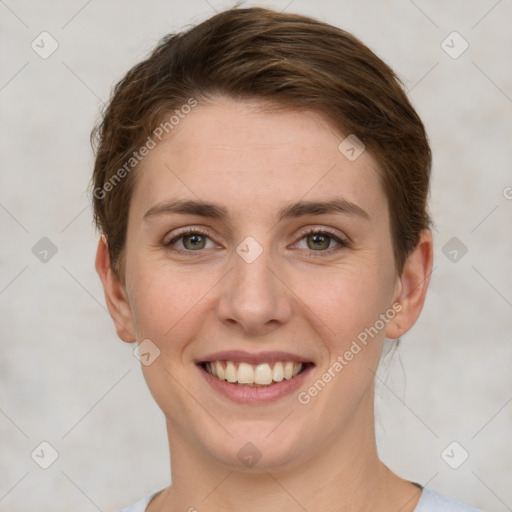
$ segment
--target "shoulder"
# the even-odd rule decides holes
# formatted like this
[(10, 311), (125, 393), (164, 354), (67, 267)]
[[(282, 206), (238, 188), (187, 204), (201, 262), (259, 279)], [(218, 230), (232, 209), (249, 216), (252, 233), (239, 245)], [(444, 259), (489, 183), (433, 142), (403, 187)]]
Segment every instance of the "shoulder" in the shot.
[(415, 512), (483, 512), (480, 510), (451, 499), (443, 497), (430, 489), (424, 488), (420, 499), (414, 511)]
[(158, 491), (142, 499), (136, 503), (130, 506), (126, 507), (119, 511), (120, 512), (145, 512), (148, 504), (160, 491)]
[[(424, 488), (420, 499), (414, 511), (415, 512), (484, 512), (479, 509), (466, 505), (462, 503), (439, 495), (430, 489)], [(147, 506), (151, 500), (159, 493), (155, 492), (132, 505), (122, 509), (118, 512), (145, 512)]]

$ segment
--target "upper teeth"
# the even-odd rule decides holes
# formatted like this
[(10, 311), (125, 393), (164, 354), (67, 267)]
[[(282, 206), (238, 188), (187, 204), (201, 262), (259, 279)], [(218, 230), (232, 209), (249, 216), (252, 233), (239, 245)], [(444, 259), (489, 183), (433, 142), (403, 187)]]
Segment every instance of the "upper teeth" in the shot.
[(268, 385), (273, 382), (281, 382), (284, 378), (288, 380), (297, 375), (302, 369), (302, 363), (286, 362), (277, 362), (272, 365), (268, 363), (252, 364), (242, 362), (238, 364), (238, 369), (233, 361), (213, 361), (206, 363), (205, 367), (208, 373), (222, 380), (226, 380), (231, 383)]

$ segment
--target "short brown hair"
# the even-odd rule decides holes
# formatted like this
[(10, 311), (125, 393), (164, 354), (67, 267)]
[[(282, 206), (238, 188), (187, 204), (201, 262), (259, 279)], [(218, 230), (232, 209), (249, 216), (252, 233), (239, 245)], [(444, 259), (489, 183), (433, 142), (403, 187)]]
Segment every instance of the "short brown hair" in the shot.
[(115, 87), (102, 119), (90, 136), (97, 149), (92, 181), (94, 217), (98, 229), (106, 236), (113, 269), (124, 281), (123, 258), (130, 202), (136, 175), (125, 165), (167, 115), (195, 98), (199, 101), (221, 95), (237, 99), (258, 99), (288, 110), (312, 110), (322, 114), (344, 135), (353, 134), (360, 139), (377, 161), (389, 208), (391, 233), (397, 272), (401, 274), (407, 255), (417, 246), (421, 229), (431, 226), (427, 208), (431, 163), (431, 152), (423, 124), (407, 98), (401, 83), (391, 68), (355, 37), (346, 31), (308, 17), (260, 8), (234, 8), (217, 14), (185, 32), (165, 36), (146, 60), (133, 67)]

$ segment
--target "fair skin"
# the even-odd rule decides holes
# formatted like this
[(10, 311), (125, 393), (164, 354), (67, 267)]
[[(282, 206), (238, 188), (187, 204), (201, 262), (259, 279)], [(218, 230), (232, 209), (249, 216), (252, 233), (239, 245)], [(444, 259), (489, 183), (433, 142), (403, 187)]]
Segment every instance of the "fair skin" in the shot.
[[(149, 512), (206, 511), (282, 512), (340, 510), (412, 511), (420, 497), (419, 488), (395, 475), (378, 459), (374, 431), (374, 381), (385, 337), (396, 339), (410, 330), (422, 310), (432, 265), (432, 237), (426, 229), (399, 276), (395, 269), (387, 203), (374, 159), (367, 150), (352, 162), (337, 149), (343, 137), (318, 114), (310, 112), (257, 112), (254, 102), (218, 98), (195, 108), (140, 164), (130, 207), (125, 253), (124, 284), (114, 274), (103, 237), (99, 242), (96, 266), (104, 287), (106, 301), (120, 338), (129, 343), (150, 339), (161, 354), (142, 371), (152, 395), (165, 415), (172, 461), (172, 484), (148, 505)], [(238, 350), (257, 355), (269, 351), (285, 351), (311, 363), (298, 389), (265, 403), (240, 403), (223, 394), (210, 384), (200, 363), (215, 351)], [(396, 304), (402, 308), (306, 405), (298, 400), (298, 393), (306, 391), (349, 349), (356, 337)], [(175, 199), (216, 203), (227, 211), (224, 219), (153, 208)], [(324, 201), (343, 198), (345, 210), (278, 218), (280, 209), (300, 201)], [(263, 250), (250, 264), (236, 252), (237, 246), (250, 235)], [(262, 457), (250, 468), (236, 454), (250, 441)], [(182, 236), (166, 247), (183, 227), (200, 228), (205, 234)], [(318, 235), (303, 233), (309, 227), (325, 234)], [(346, 247), (331, 236), (350, 242)]]

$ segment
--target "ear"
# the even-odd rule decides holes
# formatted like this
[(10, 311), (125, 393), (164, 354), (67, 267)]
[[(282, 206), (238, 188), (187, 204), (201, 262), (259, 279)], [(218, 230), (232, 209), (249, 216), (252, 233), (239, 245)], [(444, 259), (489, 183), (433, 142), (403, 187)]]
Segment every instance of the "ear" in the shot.
[(421, 231), (419, 241), (416, 247), (406, 260), (402, 273), (398, 281), (394, 300), (394, 304), (400, 304), (401, 308), (395, 317), (388, 324), (386, 330), (386, 337), (390, 339), (396, 339), (403, 335), (412, 328), (419, 316), (424, 304), (432, 270), (433, 258), (433, 246), (432, 235), (430, 231), (426, 229)]
[(104, 293), (107, 307), (115, 325), (117, 333), (120, 339), (128, 343), (136, 341), (136, 337), (134, 331), (130, 306), (126, 298), (124, 289), (119, 279), (112, 269), (110, 256), (105, 236), (101, 236), (98, 245), (95, 263), (95, 266), (103, 285)]

